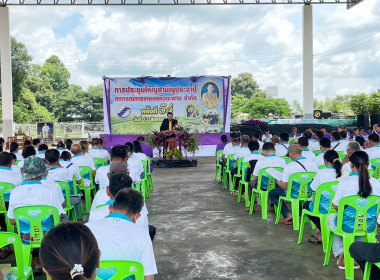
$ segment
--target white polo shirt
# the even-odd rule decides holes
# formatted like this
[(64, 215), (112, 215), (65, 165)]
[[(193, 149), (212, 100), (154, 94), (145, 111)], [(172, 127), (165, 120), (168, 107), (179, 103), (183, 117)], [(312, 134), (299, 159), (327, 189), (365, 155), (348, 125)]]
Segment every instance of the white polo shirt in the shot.
[(345, 152), (343, 153), (346, 154), (347, 146), (349, 142), (347, 139), (343, 139), (339, 141), (340, 145), (334, 150), (338, 152), (339, 151)]
[(16, 156), (17, 160), (23, 161), (24, 159), (21, 154), (20, 152), (13, 152)]
[(319, 141), (311, 139), (311, 141), (309, 138), (309, 149), (313, 152), (315, 151), (319, 151), (320, 150), (320, 146)]
[(227, 151), (233, 147), (232, 142), (230, 142), (226, 144), (223, 150), (223, 153), (226, 157), (226, 152), (229, 152)]
[(60, 165), (65, 168), (69, 170), (72, 174), (76, 176), (76, 180), (80, 180), (81, 177), (80, 172), (78, 165), (69, 161), (66, 161), (60, 160)]
[(40, 182), (46, 186), (52, 188), (56, 191), (58, 198), (58, 199), (62, 205), (65, 201), (65, 198), (64, 198), (62, 190), (60, 186), (55, 182), (43, 177), (42, 181)]
[(318, 170), (315, 177), (310, 185), (310, 188), (315, 192), (319, 186), (320, 185), (327, 182), (332, 182), (337, 180), (336, 176), (336, 172), (334, 168), (331, 166), (326, 167), (328, 168)]
[(141, 173), (145, 172), (144, 171), (144, 169), (140, 159), (137, 157), (130, 156), (128, 159), (127, 164), (127, 166), (129, 171), (129, 175), (132, 179), (134, 184), (135, 183), (139, 183), (141, 180)]
[[(18, 172), (11, 169), (13, 168), (4, 167), (0, 166), (0, 181), (3, 183), (10, 183), (16, 186), (16, 187), (20, 185), (22, 181), (20, 172)], [(8, 191), (4, 193), (4, 199), (7, 203), (9, 201), (10, 191)]]
[[(286, 165), (283, 171), (282, 181), (287, 183), (290, 176), (291, 175), (300, 172), (317, 172), (318, 168), (315, 162), (307, 159), (304, 157), (300, 157)], [(305, 169), (300, 165), (302, 164), (305, 168)]]
[(91, 210), (91, 212), (95, 210), (97, 206), (102, 205), (103, 205), (108, 201), (110, 200), (109, 196), (107, 195), (106, 188), (102, 188), (104, 189), (99, 189), (94, 198), (92, 204), (90, 212)]
[(39, 157), (45, 159), (45, 152), (38, 152), (37, 155)]
[(260, 152), (251, 152), (250, 154), (244, 157), (243, 163), (248, 162), (252, 160), (261, 160), (265, 158)]
[(315, 161), (315, 157), (316, 157), (314, 153), (308, 149), (303, 149), (302, 152), (302, 156), (308, 159), (309, 160)]
[(286, 142), (282, 142), (284, 143), (280, 143), (276, 144), (275, 148), (276, 152), (276, 155), (279, 156), (286, 156), (286, 155), (288, 152), (287, 148), (288, 150), (289, 144)]
[(324, 158), (324, 156), (325, 152), (321, 152), (318, 156), (315, 157), (315, 161), (317, 165), (318, 166), (325, 165)]
[(253, 173), (254, 176), (258, 176), (260, 170), (264, 168), (272, 167), (276, 167), (285, 168), (286, 164), (285, 160), (282, 158), (275, 155), (276, 154), (271, 154), (260, 160), (256, 163)]
[[(76, 155), (72, 158), (71, 162), (76, 164), (78, 167), (83, 166), (90, 167), (93, 171), (96, 170), (93, 160), (88, 154), (84, 156), (83, 154), (78, 154), (80, 155)], [(87, 172), (84, 176), (84, 185), (85, 187), (89, 187), (91, 183), (89, 179), (89, 175), (86, 176)]]
[(93, 158), (100, 158), (104, 160), (106, 162), (110, 160), (109, 154), (107, 150), (100, 148), (92, 148), (89, 152), (89, 153), (92, 157)]
[(140, 158), (138, 159), (143, 160), (147, 161), (147, 156), (143, 153), (132, 153), (130, 156)]
[(109, 179), (107, 174), (108, 174), (110, 169), (110, 165), (106, 166), (99, 167), (96, 173), (95, 179), (95, 183), (99, 185), (99, 189), (103, 189), (107, 187), (109, 184)]
[(93, 233), (97, 240), (99, 248), (102, 252), (101, 256), (101, 260), (128, 260), (140, 262), (144, 267), (144, 274), (145, 276), (157, 274), (157, 269), (151, 240), (148, 231), (135, 224), (127, 217), (119, 213), (114, 213), (102, 219), (92, 222), (87, 223), (86, 225)]
[(350, 172), (352, 172), (351, 165), (350, 167), (350, 162), (346, 162), (348, 163), (345, 163), (342, 167), (343, 174), (344, 176), (349, 175)]
[[(114, 200), (109, 200), (108, 196), (108, 201), (102, 206), (93, 210), (91, 209), (89, 220), (89, 222), (90, 222), (102, 219), (109, 215), (109, 205), (113, 205)], [(145, 202), (140, 213), (141, 216), (140, 216), (136, 222), (136, 224), (140, 225), (141, 226), (148, 231), (149, 231), (148, 217), (148, 211), (146, 206)]]
[(371, 148), (365, 149), (365, 151), (368, 155), (370, 160), (373, 159), (375, 159), (380, 158), (380, 145), (375, 145), (377, 146), (372, 146)]
[(242, 146), (240, 147), (235, 149), (235, 155), (233, 159), (235, 160), (233, 161), (237, 161), (239, 158), (247, 156), (251, 154), (251, 152), (248, 147), (249, 146)]
[(52, 187), (50, 181), (43, 180), (41, 181), (25, 181), (19, 186), (12, 190), (10, 196), (8, 212), (7, 214), (10, 219), (14, 219), (14, 214), (13, 212), (15, 208), (25, 206), (41, 205), (52, 206), (57, 208), (60, 214), (64, 214), (65, 212), (62, 207), (62, 203), (58, 197), (56, 189)]

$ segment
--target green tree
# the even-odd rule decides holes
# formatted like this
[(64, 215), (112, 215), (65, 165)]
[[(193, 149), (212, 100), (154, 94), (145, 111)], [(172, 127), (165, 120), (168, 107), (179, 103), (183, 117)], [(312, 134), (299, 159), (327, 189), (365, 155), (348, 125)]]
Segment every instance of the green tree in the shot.
[(77, 85), (70, 85), (68, 89), (62, 94), (58, 97), (56, 106), (57, 108), (57, 113), (56, 115), (59, 121), (64, 122), (68, 122), (82, 119), (81, 114), (81, 105), (83, 101), (85, 94), (81, 87)]
[(325, 109), (333, 113), (337, 113), (341, 111), (345, 112), (349, 110), (351, 110), (350, 103), (350, 102), (352, 95), (337, 95), (336, 97), (332, 98), (327, 97), (325, 104)]
[(242, 113), (242, 109), (244, 105), (250, 100), (243, 95), (241, 94), (235, 94), (237, 95), (233, 95), (231, 101), (231, 112), (232, 118), (234, 118), (241, 113)]
[(41, 76), (42, 80), (46, 81), (50, 84), (54, 91), (60, 93), (64, 90), (68, 89), (69, 85), (70, 74), (63, 63), (57, 56), (53, 55), (47, 59), (41, 69)]
[[(28, 53), (25, 45), (19, 42), (13, 37), (11, 37), (11, 48), (12, 70), (12, 78), (13, 96), (13, 100), (16, 101), (18, 100), (21, 94), (23, 86), (24, 86), (24, 82), (28, 75), (28, 72), (32, 58)], [(1, 79), (0, 82), (1, 84)]]
[(38, 104), (34, 95), (29, 89), (23, 88), (21, 94), (19, 98), (14, 104), (14, 118), (16, 123), (33, 123), (41, 120), (46, 121), (53, 121), (54, 117), (52, 113), (48, 111), (45, 107)]
[(252, 97), (258, 97), (265, 98), (265, 92), (261, 90), (260, 89), (258, 84), (253, 78), (252, 74), (250, 73), (240, 73), (237, 78), (232, 79), (231, 82), (231, 89), (232, 95), (242, 95), (249, 99)]
[(324, 101), (323, 100), (319, 100), (316, 98), (314, 98), (313, 104), (313, 108), (316, 109), (318, 109), (323, 110), (325, 107)]
[(360, 94), (359, 94), (352, 96), (349, 103), (351, 108), (356, 115), (368, 114), (369, 112), (369, 106), (368, 101), (369, 99), (367, 95), (363, 93), (362, 93)]
[(83, 120), (91, 122), (99, 121), (103, 120), (103, 89), (102, 85), (97, 85), (99, 86), (90, 86), (88, 90), (83, 99), (82, 106), (82, 114)]
[(291, 110), (292, 108), (292, 112), (293, 110), (295, 114), (299, 115), (303, 113), (303, 111), (302, 107), (298, 101), (299, 100), (293, 100), (292, 106)]
[(369, 95), (368, 100), (368, 105), (369, 113), (374, 114), (379, 114), (380, 112), (380, 90), (376, 91), (378, 92), (374, 92)]
[(286, 116), (290, 116), (290, 106), (288, 102), (283, 98), (276, 99), (272, 98), (252, 98), (243, 106), (242, 111), (243, 113), (247, 113), (253, 118), (260, 118), (268, 116), (270, 112), (271, 113), (276, 116), (284, 117)]

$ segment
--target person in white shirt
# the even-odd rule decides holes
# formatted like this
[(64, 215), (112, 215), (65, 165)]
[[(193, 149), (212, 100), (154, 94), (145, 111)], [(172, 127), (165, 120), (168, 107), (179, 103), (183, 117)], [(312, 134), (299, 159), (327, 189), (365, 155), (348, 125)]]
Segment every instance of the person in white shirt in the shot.
[(250, 152), (250, 154), (249, 155), (245, 155), (244, 158), (243, 163), (252, 161), (253, 160), (261, 160), (265, 158), (259, 150), (260, 146), (258, 142), (259, 141), (251, 140), (248, 144), (248, 148)]
[(271, 142), (272, 135), (269, 130), (266, 130), (262, 137), (262, 141), (265, 142)]
[[(288, 153), (290, 158), (291, 158), (292, 162), (285, 166), (283, 171), (282, 178), (278, 183), (279, 187), (270, 191), (269, 196), (270, 200), (276, 205), (278, 205), (280, 195), (281, 196), (286, 196), (286, 192), (288, 189), (288, 182), (290, 175), (300, 172), (317, 172), (318, 168), (315, 162), (302, 157), (302, 149), (297, 145), (290, 145), (288, 149)], [(283, 202), (281, 209), (281, 213), (284, 218), (280, 220), (280, 223), (290, 225), (292, 224), (292, 216), (287, 206)], [(298, 197), (298, 190), (294, 187), (292, 187), (292, 196), (294, 192), (294, 196)]]
[[(61, 200), (57, 193), (56, 187), (52, 186), (53, 182), (41, 179), (49, 172), (49, 164), (47, 161), (36, 156), (30, 156), (25, 161), (23, 168), (21, 168), (22, 176), (24, 178), (24, 182), (11, 191), (9, 202), (9, 206), (7, 214), (11, 224), (15, 225), (16, 223), (14, 213), (14, 209), (20, 207), (25, 206), (42, 205), (55, 207), (61, 215), (65, 213)], [(21, 238), (24, 244), (29, 244), (31, 234), (30, 230), (30, 226), (21, 220), (20, 223), (20, 228)], [(51, 229), (54, 225), (53, 219), (49, 216), (42, 221), (42, 229), (44, 233)], [(32, 250), (34, 269), (41, 269), (41, 265), (39, 263), (37, 250)]]
[(255, 132), (252, 133), (252, 139), (253, 141), (257, 141), (259, 144), (260, 149), (262, 149), (263, 143), (264, 142), (260, 141), (260, 133), (255, 131)]
[(351, 168), (349, 159), (352, 154), (357, 151), (360, 151), (361, 149), (359, 143), (355, 141), (350, 141), (352, 142), (349, 142), (346, 148), (346, 151), (347, 153), (345, 157), (342, 162), (343, 166), (342, 168), (344, 177), (345, 176), (348, 176), (351, 171)]
[(349, 142), (347, 139), (347, 132), (343, 131), (341, 132), (340, 133), (340, 145), (334, 150), (339, 151), (343, 151), (341, 152), (346, 153), (347, 146)]
[(100, 138), (93, 138), (92, 141), (92, 148), (89, 152), (89, 153), (92, 157), (93, 158), (100, 158), (104, 160), (107, 165), (110, 159), (109, 154), (107, 150), (103, 149), (103, 140)]
[[(0, 155), (0, 182), (3, 183), (10, 183), (14, 185), (14, 186), (18, 186), (21, 185), (22, 180), (20, 172), (12, 170), (12, 166), (13, 160), (12, 154), (7, 152), (1, 152)], [(6, 209), (8, 208), (8, 204), (11, 190), (4, 192), (4, 194), (3, 195)], [(0, 226), (2, 229), (6, 228), (5, 219), (4, 215), (0, 215)]]
[(367, 147), (366, 151), (368, 155), (370, 160), (372, 159), (376, 159), (380, 158), (380, 144), (379, 146), (380, 139), (379, 135), (375, 133), (372, 133), (372, 134), (368, 136)]
[(12, 142), (10, 145), (10, 153), (12, 153), (16, 155), (18, 161), (19, 160), (23, 160), (23, 158), (21, 154), (20, 152), (19, 154), (19, 144), (16, 142)]
[(226, 144), (226, 145), (224, 148), (222, 156), (223, 164), (223, 165), (225, 164), (227, 160), (227, 156), (234, 153), (233, 151), (235, 146), (239, 146), (240, 145), (239, 138), (238, 140), (239, 136), (235, 133), (231, 133), (230, 138), (231, 138), (231, 142)]
[[(32, 140), (32, 143), (27, 145), (31, 145), (32, 144), (34, 148), (36, 151), (37, 154), (38, 150), (38, 149), (41, 143), (41, 142), (39, 138), (36, 138)], [(26, 144), (24, 145), (25, 147), (26, 145)]]
[(340, 142), (340, 132), (335, 131), (331, 133), (332, 140), (331, 141), (331, 148), (332, 150), (341, 151), (340, 149), (343, 145)]
[[(109, 205), (113, 205), (114, 200), (117, 193), (122, 189), (127, 189), (132, 187), (132, 181), (131, 177), (127, 175), (127, 168), (125, 164), (120, 162), (116, 162), (111, 167), (110, 174), (109, 185), (106, 189), (106, 193), (108, 198), (106, 202), (102, 205), (98, 205), (95, 209), (91, 210), (90, 214), (89, 221), (95, 221), (106, 217), (109, 213)], [(148, 216), (147, 218), (148, 212), (144, 202), (143, 208), (140, 213), (141, 215), (136, 224), (141, 226), (149, 232)]]
[(285, 168), (286, 164), (285, 160), (282, 158), (277, 156), (276, 153), (273, 143), (267, 142), (263, 144), (263, 156), (266, 158), (259, 159), (256, 164), (252, 174), (253, 174), (255, 181), (257, 181), (260, 170), (265, 168), (272, 167), (276, 167)]
[(18, 167), (21, 168), (23, 167), (24, 163), (24, 162), (29, 156), (33, 156), (36, 155), (36, 151), (33, 146), (29, 145), (28, 145), (24, 147), (21, 154), (23, 158), (18, 164)]
[(298, 143), (300, 147), (302, 150), (302, 156), (310, 160), (315, 161), (315, 154), (309, 150), (309, 142), (307, 138), (305, 137), (301, 137), (299, 138), (298, 139)]
[(130, 152), (128, 147), (128, 152), (126, 146), (121, 145), (117, 145), (111, 148), (111, 165), (103, 166), (99, 168), (98, 169), (95, 178), (95, 183), (99, 185), (99, 190), (106, 188), (109, 184), (109, 179), (108, 174), (110, 171), (110, 166), (115, 163), (118, 162), (123, 162), (126, 166), (127, 158), (128, 157), (129, 157)]
[(68, 150), (67, 150), (64, 143), (62, 142), (64, 141), (58, 141), (57, 145), (57, 149), (61, 155), (63, 151), (70, 151)]
[(320, 148), (321, 154), (315, 157), (315, 161), (318, 167), (320, 166), (324, 166), (324, 153), (330, 150), (331, 148), (331, 140), (325, 137), (322, 137), (319, 143), (320, 143)]
[(136, 157), (141, 160), (147, 161), (147, 157), (142, 151), (141, 143), (138, 141), (133, 141), (133, 151), (131, 155), (132, 157)]
[[(311, 136), (313, 136), (311, 132), (307, 131), (304, 134), (305, 137), (307, 138), (309, 145), (308, 147), (311, 152), (318, 151), (319, 151), (319, 140), (315, 139), (313, 139), (313, 137)], [(316, 138), (318, 138), (317, 135)]]
[(98, 266), (99, 268), (100, 254), (101, 254), (95, 237), (92, 233), (89, 228), (82, 224), (77, 222), (75, 223), (63, 223), (56, 226), (49, 231), (44, 237), (41, 243), (40, 254), (41, 262), (43, 270), (48, 277), (48, 279), (68, 279), (95, 280)]
[[(357, 195), (365, 199), (371, 195), (380, 196), (380, 182), (374, 178), (370, 178), (368, 170), (369, 162), (369, 156), (363, 151), (356, 151), (350, 156), (350, 160), (352, 172), (349, 176), (342, 178), (337, 188), (333, 201), (333, 206), (335, 210), (338, 210), (339, 203), (341, 199), (348, 196)], [(343, 238), (334, 234), (333, 239), (332, 250), (334, 255), (338, 260), (337, 265), (342, 270), (345, 266), (344, 262), (343, 243)], [(343, 225), (343, 230), (348, 231), (352, 231), (355, 223), (355, 215), (352, 214), (352, 210), (349, 206), (345, 211)], [(370, 209), (367, 213), (367, 228), (368, 232), (374, 232), (376, 225), (376, 209)], [(330, 214), (327, 220), (327, 226), (332, 229), (336, 229), (337, 223), (337, 215), (336, 213)], [(355, 241), (361, 241), (363, 238), (355, 238)]]
[[(71, 161), (73, 163), (80, 167), (81, 166), (85, 166), (91, 168), (93, 177), (94, 179), (96, 175), (96, 169), (93, 161), (92, 158), (84, 155), (80, 145), (76, 144), (73, 144), (71, 148), (71, 153), (74, 155)], [(85, 187), (89, 187), (91, 183), (90, 178), (88, 173), (84, 174), (84, 183)]]
[(132, 189), (120, 190), (116, 196), (113, 205), (109, 207), (110, 211), (110, 215), (102, 219), (85, 224), (92, 232), (96, 238), (101, 252), (101, 260), (127, 260), (136, 261), (142, 263), (144, 270), (145, 280), (153, 280), (156, 273), (157, 275), (157, 269), (151, 240), (147, 231), (135, 223), (139, 218), (144, 202), (142, 195), (138, 192)]
[(129, 171), (129, 175), (132, 179), (134, 184), (135, 185), (141, 182), (141, 177), (144, 173), (144, 168), (139, 157), (140, 156), (133, 156), (133, 145), (131, 142), (127, 142), (125, 145), (130, 149), (128, 150), (132, 152), (131, 153), (127, 159), (127, 166)]
[(288, 151), (287, 150), (289, 146), (289, 134), (287, 133), (281, 133), (280, 136), (279, 142), (276, 146), (275, 148), (276, 150), (276, 155), (279, 156), (286, 156), (286, 155)]
[(43, 158), (45, 158), (45, 153), (48, 149), (48, 146), (45, 144), (40, 144), (38, 147), (38, 148), (37, 152), (38, 150), (37, 156)]
[(243, 157), (250, 155), (251, 153), (248, 147), (248, 142), (249, 144), (250, 139), (248, 135), (244, 135), (241, 137), (240, 146), (235, 149), (235, 154), (233, 159), (235, 162), (239, 160), (242, 156)]
[[(50, 163), (50, 169), (47, 177), (45, 179), (56, 182), (58, 181), (67, 182), (70, 187), (70, 198), (65, 199), (70, 199), (71, 203), (75, 208), (76, 212), (76, 216), (79, 217), (80, 213), (81, 197), (73, 194), (78, 194), (79, 190), (78, 189), (74, 191), (73, 177), (73, 173), (67, 168), (60, 166), (60, 155), (58, 150), (54, 149), (48, 149), (45, 154), (45, 159)], [(79, 177), (75, 184), (81, 184), (81, 178)], [(64, 196), (66, 195), (65, 190), (62, 190)]]
[[(335, 150), (331, 150), (324, 153), (324, 157), (325, 163), (326, 168), (318, 170), (316, 175), (310, 185), (312, 192), (316, 192), (319, 186), (324, 183), (329, 182), (340, 180), (343, 175), (342, 170), (342, 164), (339, 155)], [(314, 244), (320, 244), (322, 241), (320, 220), (319, 217), (311, 216), (308, 215), (308, 218), (316, 225), (317, 229), (317, 236), (311, 235), (308, 241)], [(322, 193), (319, 207), (319, 211), (324, 214), (326, 214), (329, 212), (330, 200), (332, 199), (329, 193), (328, 194)], [(314, 201), (308, 201), (304, 204), (303, 208), (309, 211), (313, 211), (315, 206)], [(336, 190), (336, 185), (331, 188)]]
[(89, 153), (89, 143), (87, 141), (83, 140), (79, 142), (79, 146), (80, 145), (83, 156), (88, 157), (92, 160), (93, 160), (93, 156)]
[(82, 182), (79, 168), (77, 164), (71, 162), (72, 156), (71, 157), (71, 152), (67, 151), (63, 151), (60, 156), (60, 165), (65, 168), (67, 168), (71, 173), (72, 171), (72, 175), (75, 176), (75, 181), (76, 179), (77, 184), (81, 184), (81, 182)]

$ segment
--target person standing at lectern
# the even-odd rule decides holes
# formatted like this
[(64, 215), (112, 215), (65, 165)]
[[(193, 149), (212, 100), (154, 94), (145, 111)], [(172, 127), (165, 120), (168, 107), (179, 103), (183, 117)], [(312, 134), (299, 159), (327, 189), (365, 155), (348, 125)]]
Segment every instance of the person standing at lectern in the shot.
[[(178, 121), (174, 119), (173, 118), (173, 114), (174, 113), (171, 112), (167, 113), (167, 118), (163, 120), (163, 121), (160, 127), (160, 131), (170, 131), (174, 130), (174, 128), (178, 123)], [(170, 138), (175, 137), (174, 132), (171, 136), (167, 136), (167, 138)]]

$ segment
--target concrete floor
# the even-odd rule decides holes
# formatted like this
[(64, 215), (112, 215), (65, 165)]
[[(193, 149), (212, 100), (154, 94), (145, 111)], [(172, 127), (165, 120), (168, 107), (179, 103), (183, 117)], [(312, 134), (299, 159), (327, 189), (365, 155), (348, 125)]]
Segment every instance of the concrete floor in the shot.
[[(344, 279), (344, 272), (337, 269), (335, 257), (331, 258), (329, 266), (323, 267), (324, 256), (321, 245), (313, 245), (307, 242), (307, 238), (313, 233), (310, 226), (306, 226), (303, 244), (297, 245), (298, 231), (293, 231), (292, 226), (274, 225), (275, 218), (274, 214), (269, 214), (267, 221), (261, 219), (261, 210), (259, 206), (255, 208), (255, 213), (250, 217), (244, 205), (236, 203), (236, 196), (233, 196), (218, 183), (214, 181), (215, 164), (213, 158), (200, 158), (197, 168), (163, 169), (155, 169), (153, 176), (155, 190), (147, 201), (149, 213), (149, 223), (157, 227), (157, 234), (153, 244), (159, 273), (154, 279), (248, 279)], [(362, 279), (362, 272), (357, 270), (355, 279)]]

